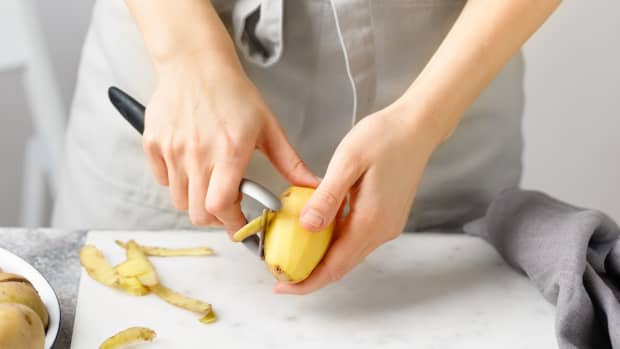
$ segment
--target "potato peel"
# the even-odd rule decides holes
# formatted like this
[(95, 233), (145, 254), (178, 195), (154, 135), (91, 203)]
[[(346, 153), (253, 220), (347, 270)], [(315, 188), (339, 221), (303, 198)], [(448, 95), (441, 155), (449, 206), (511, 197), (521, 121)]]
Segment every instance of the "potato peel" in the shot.
[(151, 263), (135, 241), (131, 240), (127, 243), (126, 256), (127, 254), (127, 260), (114, 268), (121, 276), (130, 277), (135, 277), (145, 286), (149, 286), (149, 287), (157, 285), (159, 282), (157, 275)]
[(244, 240), (250, 236), (255, 234), (259, 232), (263, 224), (262, 217), (263, 216), (259, 216), (249, 222), (244, 226), (234, 233), (232, 238), (234, 242), (240, 242)]
[(114, 287), (118, 287), (119, 283), (119, 278), (117, 272), (107, 260), (99, 249), (92, 245), (85, 245), (80, 252), (80, 262), (87, 272), (90, 277), (99, 282), (107, 286)]
[(140, 283), (140, 281), (135, 277), (122, 277), (122, 275), (119, 279), (119, 288), (127, 293), (131, 295), (138, 296), (143, 296), (151, 292), (147, 287)]
[(211, 311), (200, 319), (200, 322), (207, 324), (209, 324), (213, 323), (217, 321), (217, 316), (215, 312), (216, 311), (211, 310)]
[[(178, 248), (170, 248), (150, 246), (137, 245), (143, 252), (146, 256), (159, 257), (175, 257), (198, 256), (210, 256), (214, 254), (214, 250), (209, 247)], [(117, 240), (114, 242), (119, 246), (123, 248), (127, 249), (127, 243)]]
[(211, 304), (195, 299), (189, 297), (176, 292), (160, 284), (153, 287), (150, 287), (151, 291), (162, 299), (171, 304), (184, 309), (197, 313), (206, 315), (210, 313), (212, 309)]
[[(216, 316), (209, 303), (183, 295), (160, 284), (159, 279), (143, 248), (131, 239), (126, 244), (119, 241), (115, 242), (126, 249), (127, 260), (113, 267), (109, 264), (100, 250), (91, 245), (86, 245), (80, 253), (82, 264), (91, 278), (105, 285), (118, 289), (135, 296), (142, 296), (152, 292), (160, 298), (170, 304), (202, 315), (201, 322), (207, 324), (215, 322)], [(162, 251), (152, 250), (150, 252), (159, 253)], [(202, 248), (203, 254), (206, 249)], [(191, 249), (183, 249), (187, 251)]]
[(154, 340), (156, 336), (156, 332), (148, 328), (144, 327), (131, 327), (118, 333), (107, 339), (100, 345), (99, 349), (116, 349), (120, 348), (137, 343), (142, 342), (150, 342)]

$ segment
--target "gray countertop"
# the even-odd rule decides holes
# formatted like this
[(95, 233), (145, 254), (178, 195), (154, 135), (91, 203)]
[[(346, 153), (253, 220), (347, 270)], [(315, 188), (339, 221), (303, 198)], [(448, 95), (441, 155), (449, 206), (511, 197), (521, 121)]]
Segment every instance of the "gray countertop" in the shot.
[(57, 294), (61, 305), (62, 320), (60, 335), (53, 349), (69, 349), (70, 345), (80, 276), (79, 250), (83, 243), (86, 236), (85, 232), (77, 231), (46, 230), (40, 229), (31, 230), (23, 229), (5, 229), (0, 229), (0, 247), (10, 251), (26, 260), (42, 273), (45, 278), (49, 281)]

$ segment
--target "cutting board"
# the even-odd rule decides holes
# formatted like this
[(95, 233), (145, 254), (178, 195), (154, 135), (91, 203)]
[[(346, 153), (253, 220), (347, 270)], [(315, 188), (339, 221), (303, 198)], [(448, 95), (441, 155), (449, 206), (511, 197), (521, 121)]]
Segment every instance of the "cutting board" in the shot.
[(159, 334), (153, 343), (137, 345), (135, 349), (186, 348), (357, 348), (549, 348), (557, 347), (554, 335), (554, 309), (523, 276), (510, 269), (490, 246), (476, 238), (458, 235), (406, 234), (376, 250), (366, 261), (338, 283), (308, 296), (275, 295), (272, 291), (274, 281), (262, 262), (241, 245), (230, 242), (225, 234), (220, 232), (114, 232), (97, 231), (88, 233), (87, 242), (98, 246), (113, 264), (119, 263), (124, 257), (124, 251), (114, 244), (115, 239), (133, 239), (142, 244), (172, 247), (207, 245), (215, 249), (216, 255), (208, 257), (151, 258), (162, 283), (180, 292), (210, 302), (218, 314), (219, 322), (209, 325), (200, 323), (196, 315), (169, 305), (153, 295), (133, 297), (98, 284), (82, 272), (77, 304), (72, 349), (96, 349), (104, 339), (120, 330), (132, 326), (145, 326), (153, 329)]

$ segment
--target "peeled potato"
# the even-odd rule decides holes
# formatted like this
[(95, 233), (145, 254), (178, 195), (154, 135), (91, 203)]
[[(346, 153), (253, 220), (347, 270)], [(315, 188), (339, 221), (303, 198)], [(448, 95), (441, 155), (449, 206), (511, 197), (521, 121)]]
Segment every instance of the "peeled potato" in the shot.
[(312, 272), (322, 259), (331, 243), (334, 226), (333, 222), (322, 230), (318, 232), (309, 232), (302, 227), (299, 221), (300, 214), (313, 193), (315, 189), (292, 186), (280, 195), (282, 206), (279, 211), (270, 213), (267, 218), (267, 222), (263, 222), (262, 216), (256, 218), (237, 231), (233, 236), (233, 241), (241, 241), (258, 231), (265, 225), (264, 258), (268, 268), (277, 280), (290, 283), (297, 283), (306, 279)]
[(47, 328), (48, 322), (48, 313), (36, 290), (29, 284), (22, 282), (4, 282), (0, 283), (0, 304), (9, 303), (15, 303), (25, 305), (34, 311), (39, 317), (43, 325), (43, 328)]
[(38, 315), (29, 307), (19, 304), (0, 304), (0, 348), (7, 349), (43, 349), (45, 340), (44, 327)]

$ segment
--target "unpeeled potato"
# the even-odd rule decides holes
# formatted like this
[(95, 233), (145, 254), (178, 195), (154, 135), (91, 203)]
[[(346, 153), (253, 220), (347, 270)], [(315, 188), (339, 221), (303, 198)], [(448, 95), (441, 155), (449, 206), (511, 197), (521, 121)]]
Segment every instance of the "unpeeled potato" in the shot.
[(0, 348), (5, 349), (43, 349), (45, 340), (44, 327), (38, 315), (33, 310), (26, 306), (19, 304), (0, 304)]
[(9, 282), (13, 281), (18, 282), (23, 282), (28, 284), (31, 285), (31, 283), (27, 279), (20, 275), (10, 273), (0, 272), (0, 283), (5, 282)]
[(36, 290), (28, 283), (22, 282), (10, 281), (0, 283), (0, 304), (9, 303), (15, 303), (24, 305), (30, 308), (39, 316), (44, 328), (47, 328), (49, 318), (47, 310), (40, 298)]

